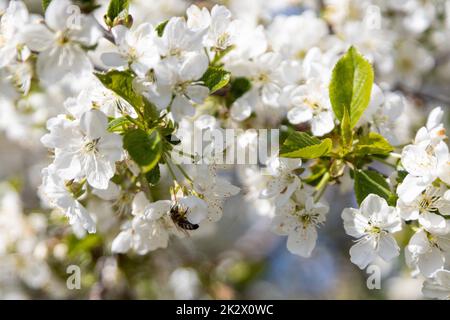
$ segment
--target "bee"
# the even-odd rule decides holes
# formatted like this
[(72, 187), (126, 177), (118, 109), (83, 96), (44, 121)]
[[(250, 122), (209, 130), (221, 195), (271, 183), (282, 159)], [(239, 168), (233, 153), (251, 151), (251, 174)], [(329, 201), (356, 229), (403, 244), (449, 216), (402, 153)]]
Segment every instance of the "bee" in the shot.
[(186, 217), (186, 215), (189, 209), (188, 208), (184, 209), (182, 206), (177, 203), (176, 203), (170, 207), (170, 216), (176, 227), (177, 227), (184, 231), (190, 231), (195, 230), (199, 228), (199, 224), (194, 224), (188, 221)]

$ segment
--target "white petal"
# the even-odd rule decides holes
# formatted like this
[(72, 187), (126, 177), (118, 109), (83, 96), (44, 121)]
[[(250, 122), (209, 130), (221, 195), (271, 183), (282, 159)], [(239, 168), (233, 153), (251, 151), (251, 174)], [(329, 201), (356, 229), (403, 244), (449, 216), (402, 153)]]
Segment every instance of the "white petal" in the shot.
[(430, 113), (428, 117), (426, 126), (428, 130), (431, 130), (436, 127), (440, 124), (442, 123), (442, 121), (444, 113), (441, 107), (435, 107)]
[(410, 174), (408, 174), (403, 181), (397, 188), (397, 193), (403, 202), (409, 203), (413, 201), (422, 193), (431, 182), (429, 182), (420, 177), (416, 177)]
[(146, 218), (152, 220), (156, 220), (163, 216), (163, 215), (168, 214), (170, 210), (171, 202), (170, 200), (159, 200), (148, 205), (145, 209), (145, 214)]
[(198, 53), (194, 54), (190, 54), (187, 58), (183, 63), (179, 72), (180, 79), (183, 81), (199, 80), (203, 75), (206, 71), (208, 67), (208, 60), (207, 56), (203, 53)]
[(132, 236), (131, 229), (127, 229), (119, 233), (113, 241), (112, 244), (111, 249), (113, 253), (125, 253), (130, 250), (132, 242)]
[(92, 193), (104, 200), (108, 201), (117, 199), (120, 193), (120, 187), (116, 184), (110, 181), (108, 185), (107, 189), (94, 189)]
[(105, 189), (108, 187), (109, 181), (114, 175), (115, 167), (108, 161), (106, 161), (99, 156), (90, 154), (85, 157), (84, 168), (83, 168), (86, 174), (87, 181), (91, 186), (100, 189)]
[(342, 213), (342, 218), (344, 221), (344, 228), (347, 234), (356, 238), (363, 236), (368, 225), (368, 218), (363, 215), (359, 213), (359, 210), (352, 208), (345, 208)]
[(363, 269), (376, 258), (375, 247), (375, 243), (373, 239), (368, 237), (361, 240), (350, 248), (351, 262), (357, 265), (361, 269)]
[(231, 107), (230, 112), (232, 118), (237, 121), (243, 121), (249, 117), (251, 117), (250, 116), (252, 112), (252, 108), (250, 104), (246, 103), (248, 101), (235, 101)]
[(93, 109), (84, 113), (80, 120), (80, 128), (86, 135), (90, 140), (98, 139), (107, 133), (108, 120), (105, 114), (98, 110)]
[(21, 33), (21, 39), (31, 50), (40, 52), (45, 50), (51, 46), (55, 43), (55, 36), (45, 25), (41, 24), (29, 24), (24, 27)]
[(372, 215), (370, 214), (381, 212), (382, 210), (387, 208), (387, 204), (385, 200), (379, 196), (374, 194), (369, 194), (362, 202), (360, 206), (361, 213), (367, 216)]
[(198, 104), (203, 103), (206, 98), (207, 98), (209, 94), (209, 90), (207, 87), (199, 85), (191, 85), (186, 88), (186, 95), (193, 101)]
[(290, 123), (295, 124), (297, 124), (311, 120), (313, 115), (311, 110), (307, 107), (296, 107), (292, 109), (287, 113), (287, 117)]
[(137, 193), (134, 198), (132, 204), (132, 215), (137, 216), (141, 216), (143, 215), (146, 208), (149, 204), (149, 202), (147, 198), (144, 193), (144, 192), (140, 191), (142, 192)]
[(310, 257), (313, 250), (315, 246), (317, 238), (317, 232), (315, 228), (311, 225), (305, 228), (301, 227), (301, 226), (294, 231), (288, 236), (287, 245), (288, 250), (292, 253), (299, 255), (303, 257)]
[(422, 230), (419, 230), (412, 236), (409, 242), (408, 246), (408, 250), (412, 252), (414, 254), (421, 254), (425, 253), (431, 249), (426, 232)]
[(186, 117), (191, 117), (195, 114), (195, 110), (190, 101), (186, 98), (183, 96), (176, 96), (173, 101), (171, 108), (171, 110), (174, 120), (180, 122), (183, 117), (188, 116)]
[(73, 10), (72, 3), (68, 0), (52, 0), (48, 6), (45, 12), (45, 21), (48, 26), (55, 31), (61, 31), (67, 29), (70, 24), (74, 18), (73, 15), (76, 14), (76, 10)]
[(117, 67), (126, 66), (127, 62), (119, 53), (113, 52), (107, 52), (101, 54), (101, 59), (104, 64), (109, 67)]
[(334, 124), (333, 117), (331, 112), (321, 112), (311, 120), (311, 130), (315, 136), (322, 136), (328, 133), (334, 128)]
[(419, 256), (418, 265), (420, 272), (426, 277), (430, 277), (437, 271), (443, 268), (444, 264), (444, 258), (441, 253), (439, 249), (433, 246), (429, 251)]
[(426, 229), (428, 230), (445, 229), (446, 227), (446, 222), (445, 218), (441, 216), (431, 212), (423, 212), (419, 217), (419, 221), (422, 226)]
[(387, 234), (384, 234), (380, 236), (380, 237), (378, 245), (378, 253), (385, 261), (389, 261), (395, 257), (399, 256), (399, 250), (400, 250), (395, 240), (391, 235)]

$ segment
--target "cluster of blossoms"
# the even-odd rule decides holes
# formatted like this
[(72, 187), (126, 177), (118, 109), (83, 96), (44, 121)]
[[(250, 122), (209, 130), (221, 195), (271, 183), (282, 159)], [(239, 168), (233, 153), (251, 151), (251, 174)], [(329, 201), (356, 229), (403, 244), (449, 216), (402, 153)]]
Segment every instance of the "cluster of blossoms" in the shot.
[[(127, 1), (114, 0), (99, 9), (94, 5), (80, 8), (68, 0), (53, 0), (46, 4), (44, 16), (30, 14), (22, 1), (11, 1), (2, 11), (0, 29), (0, 59), (2, 120), (0, 126), (12, 139), (25, 142), (31, 135), (51, 151), (52, 163), (43, 169), (39, 195), (44, 205), (63, 213), (79, 237), (96, 232), (113, 234), (110, 245), (112, 253), (136, 252), (141, 255), (168, 246), (171, 237), (180, 238), (198, 233), (221, 219), (225, 200), (240, 193), (240, 189), (223, 176), (231, 168), (222, 161), (235, 153), (256, 152), (260, 140), (257, 133), (243, 130), (248, 128), (280, 129), (281, 150), (257, 164), (239, 165), (238, 175), (246, 196), (262, 213), (271, 216), (273, 232), (286, 237), (289, 252), (305, 257), (311, 256), (318, 240), (318, 228), (325, 223), (330, 209), (324, 198), (326, 186), (340, 185), (343, 190), (352, 178), (359, 209), (347, 208), (342, 213), (345, 232), (358, 241), (350, 249), (350, 260), (362, 270), (379, 258), (388, 261), (399, 255), (400, 249), (393, 234), (409, 228), (415, 232), (405, 249), (406, 262), (414, 274), (426, 277), (423, 293), (432, 298), (450, 298), (450, 228), (447, 222), (450, 214), (450, 157), (440, 107), (430, 112), (426, 126), (418, 131), (413, 143), (409, 144), (410, 110), (416, 110), (408, 96), (425, 82), (434, 65), (450, 67), (437, 44), (446, 35), (440, 27), (447, 22), (439, 13), (446, 8), (415, 0), (407, 0), (404, 5), (382, 1), (323, 1), (322, 16), (316, 13), (314, 5), (298, 14), (277, 16), (269, 23), (257, 24), (269, 19), (263, 12), (257, 13), (265, 19), (252, 19), (250, 10), (239, 10), (240, 1), (230, 1), (237, 20), (225, 6), (187, 7), (183, 17), (148, 17), (133, 8), (141, 9), (148, 5), (138, 1), (129, 7)], [(196, 153), (195, 131), (211, 136), (231, 128), (237, 145), (216, 146), (213, 138)], [(387, 174), (373, 168), (373, 163), (388, 166), (394, 171)], [(95, 206), (99, 201), (109, 207), (109, 211)], [(438, 80), (445, 79), (446, 73), (432, 75)], [(397, 33), (387, 32), (396, 26)]]

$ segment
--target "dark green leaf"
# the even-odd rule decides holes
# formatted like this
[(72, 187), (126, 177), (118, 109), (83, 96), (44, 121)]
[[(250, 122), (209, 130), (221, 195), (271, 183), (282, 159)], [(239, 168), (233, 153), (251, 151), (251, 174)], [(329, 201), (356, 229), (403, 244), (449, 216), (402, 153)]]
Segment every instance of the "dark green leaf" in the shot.
[(344, 115), (344, 109), (348, 108), (350, 119), (350, 126), (353, 128), (369, 104), (372, 86), (374, 79), (374, 73), (371, 65), (354, 47), (350, 47), (346, 54), (337, 62), (333, 70), (329, 90), (330, 100), (337, 119), (341, 120)]
[(164, 31), (165, 28), (169, 20), (167, 20), (161, 23), (155, 28), (158, 35), (160, 38), (163, 35)]
[(156, 165), (154, 168), (145, 174), (146, 179), (151, 185), (155, 185), (159, 182), (160, 178), (160, 170), (159, 165)]
[(369, 194), (374, 194), (378, 195), (383, 198), (391, 205), (395, 205), (396, 196), (390, 190), (389, 185), (386, 180), (385, 177), (376, 171), (372, 170), (361, 170), (357, 169), (359, 170), (354, 171), (354, 186), (356, 199), (359, 205)]
[(125, 133), (123, 143), (125, 148), (128, 152), (132, 159), (141, 167), (143, 172), (146, 173), (153, 169), (158, 163), (161, 157), (162, 153), (162, 142), (158, 132), (155, 130), (150, 133), (150, 134), (140, 129), (134, 129)]

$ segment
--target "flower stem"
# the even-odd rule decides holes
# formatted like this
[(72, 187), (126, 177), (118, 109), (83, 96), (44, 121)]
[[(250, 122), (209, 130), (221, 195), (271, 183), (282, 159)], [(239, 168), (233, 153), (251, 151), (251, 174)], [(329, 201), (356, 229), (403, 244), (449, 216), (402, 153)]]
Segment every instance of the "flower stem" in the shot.
[(322, 177), (320, 181), (316, 187), (316, 192), (314, 196), (314, 202), (316, 202), (321, 198), (325, 191), (327, 187), (331, 177), (329, 172), (326, 172)]
[(165, 157), (164, 157), (168, 168), (171, 175), (174, 180), (177, 181), (177, 178), (167, 158)]
[(177, 167), (183, 175), (189, 182), (193, 183), (193, 180), (192, 179), (185, 170), (182, 166), (183, 165), (178, 164), (176, 165)]

